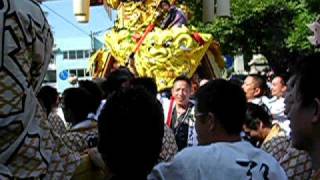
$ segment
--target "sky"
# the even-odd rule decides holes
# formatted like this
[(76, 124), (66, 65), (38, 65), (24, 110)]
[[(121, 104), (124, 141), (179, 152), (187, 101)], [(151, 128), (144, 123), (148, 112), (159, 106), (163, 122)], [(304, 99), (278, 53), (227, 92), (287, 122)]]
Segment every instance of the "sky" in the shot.
[(113, 26), (113, 21), (116, 19), (114, 14), (113, 17), (112, 22), (109, 18), (103, 6), (90, 7), (90, 18), (88, 23), (78, 23), (73, 13), (73, 0), (53, 0), (42, 3), (42, 7), (44, 11), (48, 13), (47, 18), (52, 28), (54, 34), (54, 38), (66, 38), (85, 37), (89, 37), (90, 32), (97, 32), (104, 31), (98, 34), (102, 38), (105, 33), (105, 31), (109, 28)]

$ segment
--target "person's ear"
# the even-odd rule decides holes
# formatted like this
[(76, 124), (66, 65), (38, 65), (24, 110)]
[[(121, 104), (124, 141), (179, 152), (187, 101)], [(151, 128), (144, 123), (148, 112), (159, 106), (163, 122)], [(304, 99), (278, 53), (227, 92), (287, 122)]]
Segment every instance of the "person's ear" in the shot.
[(315, 98), (314, 101), (314, 112), (313, 116), (314, 116), (312, 119), (312, 123), (319, 123), (320, 121), (320, 100), (319, 98)]
[(285, 86), (287, 85), (283, 86), (281, 90), (283, 91), (281, 92), (287, 92), (287, 86)]
[(259, 129), (263, 129), (264, 127), (264, 126), (263, 122), (259, 120), (258, 125)]
[(254, 95), (255, 97), (259, 95), (260, 93), (261, 95), (261, 89), (259, 88), (255, 88), (254, 93)]
[(209, 112), (208, 115), (209, 128), (210, 132), (213, 132), (215, 130), (216, 126), (216, 121), (215, 117), (213, 113)]

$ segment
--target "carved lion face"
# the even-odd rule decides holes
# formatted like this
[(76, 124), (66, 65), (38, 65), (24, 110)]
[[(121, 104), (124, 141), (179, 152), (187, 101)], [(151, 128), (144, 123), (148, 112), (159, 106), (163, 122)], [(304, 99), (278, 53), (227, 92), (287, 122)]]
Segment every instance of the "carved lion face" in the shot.
[(205, 52), (208, 48), (212, 39), (211, 35), (204, 45), (199, 45), (193, 38), (189, 30), (185, 27), (179, 28), (174, 28), (167, 30), (156, 29), (148, 34), (142, 45), (140, 49), (136, 54), (135, 59), (135, 64), (137, 71), (140, 76), (146, 76), (155, 78), (158, 86), (159, 90), (171, 87), (173, 82), (175, 78), (181, 75), (185, 75), (191, 77), (194, 72), (198, 66)]

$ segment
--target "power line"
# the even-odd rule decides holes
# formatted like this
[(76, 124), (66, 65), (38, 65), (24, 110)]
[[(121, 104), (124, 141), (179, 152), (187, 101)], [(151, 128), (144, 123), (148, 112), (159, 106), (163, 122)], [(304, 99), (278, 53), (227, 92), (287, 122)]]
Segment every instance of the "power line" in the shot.
[(53, 13), (62, 19), (66, 22), (71, 25), (78, 30), (83, 33), (90, 37), (91, 37), (90, 34), (89, 34), (85, 31), (77, 26), (67, 19), (65, 18), (61, 15), (52, 9), (47, 6), (48, 5), (42, 4), (44, 6), (48, 9)]

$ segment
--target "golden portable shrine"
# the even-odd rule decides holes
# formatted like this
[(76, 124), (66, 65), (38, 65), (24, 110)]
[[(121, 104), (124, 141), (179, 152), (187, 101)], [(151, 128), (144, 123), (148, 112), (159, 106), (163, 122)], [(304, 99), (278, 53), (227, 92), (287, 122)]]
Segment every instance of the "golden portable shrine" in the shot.
[[(155, 79), (159, 90), (160, 91), (171, 87), (175, 78), (181, 75), (185, 75), (190, 78), (196, 73), (202, 78), (216, 78), (221, 77), (224, 69), (224, 62), (220, 50), (219, 45), (212, 35), (198, 32), (196, 28), (183, 25), (181, 26), (174, 26), (165, 28), (161, 27), (161, 23), (167, 15), (160, 7), (161, 0), (137, 0), (133, 1), (105, 0), (103, 2), (108, 13), (113, 9), (117, 9), (117, 19), (111, 31), (106, 34), (105, 39), (105, 49), (100, 49), (91, 56), (89, 67), (94, 79), (107, 77), (112, 70), (121, 66), (127, 66), (136, 76), (143, 77), (151, 77)], [(177, 8), (184, 14), (190, 18), (192, 14), (187, 6), (174, 0), (169, 0), (170, 6)]]

